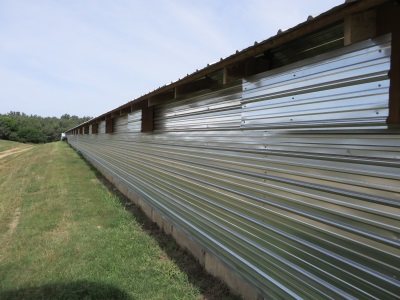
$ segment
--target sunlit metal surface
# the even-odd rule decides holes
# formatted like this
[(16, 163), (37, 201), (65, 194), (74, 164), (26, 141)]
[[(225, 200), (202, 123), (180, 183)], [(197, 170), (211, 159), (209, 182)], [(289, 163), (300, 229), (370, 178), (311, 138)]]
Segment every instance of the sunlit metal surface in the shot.
[(283, 128), (334, 127), (353, 126), (357, 127), (361, 123), (371, 125), (386, 125), (386, 119), (388, 115), (388, 96), (389, 84), (388, 71), (390, 67), (390, 39), (388, 35), (369, 42), (364, 42), (362, 48), (358, 45), (349, 46), (334, 52), (332, 57), (326, 54), (326, 59), (313, 63), (311, 59), (296, 64), (300, 66), (294, 69), (292, 64), (283, 68), (258, 75), (244, 81), (242, 127)]
[(315, 59), (311, 59), (246, 79), (241, 86), (155, 107), (155, 132), (142, 133), (125, 125), (130, 116), (115, 120), (114, 134), (82, 135), (68, 136), (69, 143), (139, 195), (166, 218), (215, 255), (241, 277), (259, 288), (268, 298), (394, 299), (400, 296), (400, 131), (387, 128), (385, 123), (388, 101), (388, 87), (387, 74), (390, 49), (389, 36), (344, 48)]
[(127, 116), (117, 117), (119, 118), (114, 118), (113, 131), (116, 132), (127, 132), (128, 128), (128, 116), (126, 115)]
[(141, 120), (142, 114), (141, 110), (139, 111), (133, 112), (129, 114), (128, 113), (128, 118), (127, 123), (128, 121), (127, 127), (127, 131), (130, 132), (136, 132), (136, 133), (141, 131)]
[(101, 121), (99, 125), (99, 126), (98, 130), (99, 134), (105, 134), (106, 130), (106, 126), (105, 121)]
[(237, 128), (240, 126), (241, 110), (241, 102), (242, 88), (240, 84), (231, 88), (221, 91), (184, 100), (174, 103), (163, 105), (161, 110), (156, 107), (155, 118), (155, 126), (156, 130), (171, 131), (192, 131), (216, 129), (224, 129)]

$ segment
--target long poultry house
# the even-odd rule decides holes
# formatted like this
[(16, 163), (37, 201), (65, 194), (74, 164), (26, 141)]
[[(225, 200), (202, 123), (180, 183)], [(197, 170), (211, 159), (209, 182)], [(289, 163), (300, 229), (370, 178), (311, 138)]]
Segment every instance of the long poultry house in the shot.
[(275, 36), (245, 49), (78, 126), (67, 131), (68, 142), (98, 169), (167, 233), (192, 252), (208, 272), (223, 279), (234, 291), (249, 299), (400, 299), (400, 180), (400, 6), (397, 1), (362, 0), (347, 2)]

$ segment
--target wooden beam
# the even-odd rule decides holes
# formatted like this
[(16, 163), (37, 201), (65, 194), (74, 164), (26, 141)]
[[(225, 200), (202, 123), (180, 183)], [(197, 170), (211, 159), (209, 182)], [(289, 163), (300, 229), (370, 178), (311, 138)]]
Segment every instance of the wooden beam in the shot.
[[(400, 25), (398, 24), (395, 26), (397, 27), (392, 33), (392, 45), (391, 52), (392, 50), (391, 61), (391, 68), (389, 74), (390, 79), (389, 106), (389, 115), (387, 121), (388, 125), (395, 125), (400, 126)], [(400, 13), (396, 19), (400, 21)]]
[(106, 133), (113, 133), (114, 129), (114, 120), (113, 118), (109, 118), (107, 119), (106, 120)]
[(400, 4), (389, 3), (377, 10), (378, 22), (378, 34), (392, 33), (391, 55), (391, 59), (389, 75), (390, 82), (389, 95), (389, 114), (387, 120), (388, 127), (400, 127), (400, 27), (399, 23), (400, 17)]
[(97, 123), (92, 123), (92, 134), (98, 134), (98, 130), (99, 124)]
[(142, 121), (141, 132), (152, 132), (154, 129), (154, 111), (153, 107), (143, 107), (142, 110)]
[(222, 71), (223, 71), (223, 83), (224, 85), (228, 83), (229, 81), (229, 72), (228, 67), (225, 66)]
[(349, 45), (364, 40), (375, 37), (377, 34), (377, 18), (376, 9), (365, 11), (350, 15), (345, 18), (344, 29), (344, 46)]

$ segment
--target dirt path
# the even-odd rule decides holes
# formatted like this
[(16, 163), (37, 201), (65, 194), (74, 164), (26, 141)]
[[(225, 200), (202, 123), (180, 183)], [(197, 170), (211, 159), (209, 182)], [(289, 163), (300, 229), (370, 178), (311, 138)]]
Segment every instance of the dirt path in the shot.
[[(4, 219), (0, 222), (0, 226), (4, 226), (5, 231), (0, 234), (0, 263), (3, 261), (5, 253), (7, 253), (8, 249), (12, 245), (13, 235), (19, 224), (21, 215), (21, 196), (23, 193), (23, 189), (27, 184), (19, 186), (18, 184), (11, 189), (16, 193), (13, 198), (11, 204), (5, 201), (0, 201), (0, 218)], [(18, 158), (18, 163), (9, 166), (8, 164), (0, 165), (0, 179), (2, 179), (0, 186), (1, 193), (8, 193), (8, 188), (2, 186), (9, 184), (10, 180), (14, 175), (16, 173), (21, 172), (28, 161), (29, 161), (30, 157)], [(27, 151), (34, 147), (31, 145), (23, 145), (16, 147), (0, 152), (0, 160), (10, 155)], [(10, 222), (3, 222), (8, 219)], [(9, 159), (14, 161), (14, 157)], [(3, 163), (6, 159), (2, 161)]]
[(22, 147), (17, 147), (1, 152), (0, 153), (0, 159), (9, 155), (14, 154), (21, 152), (26, 151), (32, 148), (32, 146), (20, 146)]
[[(8, 225), (8, 230), (3, 237), (3, 238), (8, 237), (10, 237), (13, 233), (18, 225), (21, 213), (19, 207), (17, 207), (12, 214), (11, 221)], [(34, 146), (30, 145), (22, 145), (17, 147), (16, 147), (0, 152), (0, 159), (1, 159), (10, 155), (23, 152), (28, 150), (32, 148)], [(0, 187), (4, 184), (3, 183), (7, 183), (9, 179), (13, 174), (15, 172), (19, 171), (24, 165), (24, 163), (22, 163), (17, 166), (13, 166), (13, 172), (7, 172), (7, 176), (3, 177), (3, 182)], [(4, 203), (0, 203), (0, 209), (5, 210)], [(19, 196), (14, 198), (14, 203), (20, 202), (19, 201)], [(22, 193), (18, 192), (17, 194), (18, 196)]]

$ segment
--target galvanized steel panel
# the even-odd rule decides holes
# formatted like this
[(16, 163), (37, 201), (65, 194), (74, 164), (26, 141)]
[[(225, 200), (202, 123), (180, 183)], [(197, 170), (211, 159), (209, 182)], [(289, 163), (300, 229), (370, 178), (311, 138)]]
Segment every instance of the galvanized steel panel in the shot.
[(100, 134), (105, 134), (106, 130), (106, 123), (105, 121), (101, 121), (99, 125), (98, 132)]
[(120, 117), (114, 118), (113, 128), (113, 132), (127, 132), (128, 130), (128, 116), (122, 116)]
[(239, 85), (231, 88), (209, 94), (178, 101), (174, 103), (164, 105), (161, 107), (155, 106), (155, 130), (176, 131), (223, 129), (235, 128), (240, 126), (241, 104), (242, 87)]
[(389, 83), (388, 72), (390, 68), (390, 34), (374, 40), (346, 47), (333, 53), (317, 58), (321, 61), (315, 62), (315, 58), (303, 61), (295, 66), (286, 66), (284, 71), (278, 69), (244, 80), (242, 124), (242, 128), (280, 128), (356, 126), (360, 123), (372, 125), (386, 125), (386, 119), (388, 115)]
[(128, 123), (127, 132), (140, 132), (141, 130), (141, 126), (142, 112), (140, 109), (139, 111), (133, 112), (129, 114), (128, 115)]
[[(345, 80), (343, 85), (317, 91), (325, 83), (319, 82), (311, 91), (304, 78), (296, 82), (296, 99), (288, 99), (287, 91), (268, 83), (290, 74), (287, 67), (276, 71), (272, 78), (259, 77), (246, 80), (243, 100), (238, 87), (167, 104), (156, 106), (156, 131), (150, 134), (132, 130), (110, 134), (67, 136), (70, 144), (136, 193), (172, 223), (202, 245), (206, 250), (215, 255), (241, 277), (260, 289), (268, 298), (345, 299), (399, 299), (400, 249), (400, 130), (387, 129), (375, 116), (373, 122), (364, 122), (364, 114), (377, 108), (385, 116), (384, 98), (387, 93), (387, 82), (385, 76), (351, 85)], [(301, 127), (287, 126), (285, 105), (289, 112), (295, 104), (289, 100), (295, 100), (307, 112), (322, 110), (323, 118), (304, 120)], [(376, 44), (372, 60), (382, 61), (379, 55), (391, 52), (378, 40), (352, 46), (345, 57), (367, 57), (366, 45)], [(355, 102), (352, 109), (354, 116), (344, 115), (342, 124), (346, 126), (331, 129), (330, 124), (340, 122), (340, 117), (331, 116), (352, 104), (341, 101), (338, 91), (344, 98)], [(264, 114), (273, 109), (278, 116), (274, 122), (250, 123), (258, 118), (257, 109)], [(344, 55), (341, 50), (327, 54), (327, 64)], [(280, 99), (284, 105), (269, 94), (272, 88), (283, 95)], [(241, 126), (242, 118), (250, 122), (249, 126)], [(307, 92), (297, 93), (303, 83)], [(330, 103), (329, 109), (320, 103)], [(381, 87), (372, 85), (380, 81)]]

